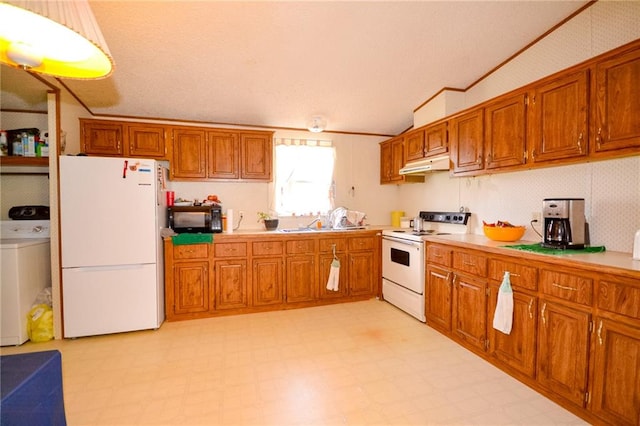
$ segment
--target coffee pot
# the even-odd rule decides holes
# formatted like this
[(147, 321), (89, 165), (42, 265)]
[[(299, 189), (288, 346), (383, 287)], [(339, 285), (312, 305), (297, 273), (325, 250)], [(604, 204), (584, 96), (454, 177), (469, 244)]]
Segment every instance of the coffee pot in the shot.
[(542, 245), (543, 247), (559, 249), (580, 249), (584, 248), (585, 240), (585, 230), (584, 199), (572, 198), (565, 198), (563, 199), (545, 199), (543, 200), (544, 238)]
[(413, 231), (416, 232), (421, 232), (424, 230), (424, 226), (422, 217), (418, 216), (416, 216), (412, 221)]

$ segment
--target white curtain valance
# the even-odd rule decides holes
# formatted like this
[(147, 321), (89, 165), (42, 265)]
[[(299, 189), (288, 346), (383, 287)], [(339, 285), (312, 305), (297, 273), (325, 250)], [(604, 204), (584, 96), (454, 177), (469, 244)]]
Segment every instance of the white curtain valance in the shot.
[(283, 138), (275, 138), (275, 145), (298, 146), (311, 146), (328, 147), (332, 147), (333, 145), (331, 140), (325, 140), (305, 139)]

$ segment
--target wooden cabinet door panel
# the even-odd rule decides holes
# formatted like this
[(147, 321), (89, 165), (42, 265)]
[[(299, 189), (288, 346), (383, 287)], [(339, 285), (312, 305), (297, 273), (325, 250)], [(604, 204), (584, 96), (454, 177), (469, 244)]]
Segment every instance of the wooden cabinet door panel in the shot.
[(241, 179), (270, 181), (272, 176), (272, 157), (273, 153), (272, 146), (272, 140), (270, 135), (254, 134), (243, 134), (240, 135), (240, 150), (242, 163), (241, 168)]
[(640, 95), (640, 49), (597, 64), (595, 76), (596, 92), (596, 111), (594, 123), (595, 143), (594, 152), (601, 152), (629, 148), (640, 147)]
[(200, 312), (207, 312), (210, 308), (210, 303), (208, 271), (208, 262), (186, 262), (174, 264), (174, 298), (173, 314), (184, 314)]
[(374, 290), (377, 277), (377, 270), (375, 267), (375, 254), (372, 252), (358, 252), (356, 253), (349, 253), (349, 260), (348, 273), (349, 294), (353, 296), (374, 294)]
[(282, 285), (284, 277), (283, 270), (283, 262), (282, 258), (259, 258), (253, 260), (253, 269), (252, 278), (253, 284), (252, 289), (254, 306), (263, 306), (283, 303), (283, 290)]
[(172, 178), (206, 178), (206, 145), (205, 132), (200, 130), (181, 130), (173, 130), (173, 162), (171, 165), (171, 174)]
[(431, 265), (427, 265), (426, 275), (425, 298), (425, 312), (427, 324), (442, 331), (447, 332), (451, 331), (452, 305), (452, 297), (451, 272), (447, 270), (437, 267)]
[(286, 302), (299, 302), (312, 301), (316, 299), (316, 280), (314, 255), (299, 255), (286, 258)]
[(424, 132), (424, 156), (429, 157), (447, 153), (449, 149), (448, 143), (447, 122), (443, 122), (443, 123), (427, 127)]
[(98, 155), (105, 155), (124, 156), (123, 130), (123, 126), (116, 122), (112, 123), (102, 122), (81, 121), (82, 125), (83, 143), (83, 153)]
[(423, 130), (418, 130), (408, 133), (405, 137), (404, 144), (405, 148), (406, 160), (407, 162), (421, 159), (425, 156), (424, 149), (425, 135)]
[(488, 336), (489, 340), (488, 353), (492, 357), (530, 377), (535, 377), (535, 361), (537, 337), (537, 297), (522, 293), (514, 292), (513, 320), (511, 333), (507, 335), (493, 328), (492, 324), (498, 298), (499, 285), (492, 285), (489, 302), (488, 317)]
[(246, 260), (241, 260), (231, 260), (215, 261), (215, 281), (216, 295), (215, 306), (217, 310), (243, 308), (248, 306), (248, 294), (246, 274)]
[(392, 169), (392, 146), (390, 140), (380, 144), (380, 155), (381, 159), (380, 172), (380, 183), (382, 184), (387, 183), (391, 181)]
[(519, 94), (489, 105), (485, 109), (485, 168), (490, 169), (520, 165), (525, 163), (526, 110), (525, 106), (526, 94)]
[(588, 85), (588, 70), (569, 75), (548, 83), (536, 89), (530, 103), (532, 122), (530, 128), (531, 158), (534, 163), (577, 157), (586, 156), (588, 151)]
[(456, 274), (454, 278), (452, 312), (452, 320), (453, 332), (457, 338), (478, 348), (485, 349), (486, 332), (487, 304), (486, 284), (478, 280)]
[(610, 424), (636, 426), (640, 423), (640, 328), (631, 327), (606, 319), (600, 318), (596, 323), (597, 330), (596, 335), (595, 362), (591, 403), (590, 407), (593, 412), (604, 419)]
[(405, 165), (404, 150), (404, 142), (403, 138), (397, 138), (392, 141), (391, 146), (391, 155), (392, 159), (391, 163), (392, 167), (391, 170), (390, 181), (395, 182), (400, 181), (404, 178), (399, 174), (399, 170)]
[(328, 290), (326, 287), (334, 258), (333, 255), (319, 255), (319, 269), (318, 274), (319, 278), (318, 282), (319, 286), (319, 295), (320, 299), (331, 299), (344, 297), (348, 295), (349, 285), (350, 280), (348, 278), (347, 272), (349, 268), (349, 265), (344, 254), (336, 254), (340, 263), (340, 267), (338, 283), (338, 291)]
[(584, 406), (587, 378), (587, 368), (589, 345), (589, 325), (592, 315), (562, 305), (542, 300), (541, 305), (538, 338), (538, 364), (537, 375), (539, 383), (550, 390), (581, 406)]
[(136, 125), (127, 124), (128, 144), (128, 154), (135, 157), (164, 158), (166, 154), (165, 129), (162, 126)]
[(484, 169), (483, 152), (483, 139), (484, 135), (483, 128), (483, 109), (478, 109), (454, 118), (451, 121), (451, 155), (454, 172), (464, 172)]
[(238, 179), (240, 176), (240, 166), (239, 162), (240, 152), (240, 148), (237, 134), (233, 133), (217, 132), (207, 132), (207, 146), (208, 156), (207, 169), (208, 167), (207, 175), (209, 178), (226, 179)]

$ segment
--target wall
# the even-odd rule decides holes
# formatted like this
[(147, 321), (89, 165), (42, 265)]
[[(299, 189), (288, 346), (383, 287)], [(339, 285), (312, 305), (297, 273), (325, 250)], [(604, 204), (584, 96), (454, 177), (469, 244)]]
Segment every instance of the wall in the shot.
[[(580, 197), (586, 200), (586, 219), (590, 223), (591, 245), (605, 245), (608, 250), (631, 252), (633, 235), (640, 226), (640, 156), (628, 158), (467, 178), (450, 178), (447, 173), (433, 173), (421, 185), (404, 185), (398, 189), (399, 208), (411, 216), (421, 210), (457, 210), (461, 206), (467, 207), (472, 213), (471, 233), (482, 234), (481, 224), (483, 220), (490, 222), (500, 219), (519, 224), (529, 224), (533, 212), (540, 212), (543, 198), (564, 197)], [(466, 92), (464, 109), (634, 40), (640, 38), (640, 2), (601, 2), (590, 7)], [(542, 239), (529, 227), (524, 239), (538, 241)], [(415, 115), (420, 119), (421, 115), (418, 110)]]

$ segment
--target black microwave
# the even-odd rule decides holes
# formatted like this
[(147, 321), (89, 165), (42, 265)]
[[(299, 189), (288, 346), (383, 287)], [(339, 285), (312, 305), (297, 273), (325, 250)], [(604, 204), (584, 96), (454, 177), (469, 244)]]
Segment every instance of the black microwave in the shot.
[(221, 207), (218, 205), (204, 206), (173, 206), (168, 208), (168, 222), (171, 229), (178, 233), (218, 233), (222, 232), (222, 218)]

